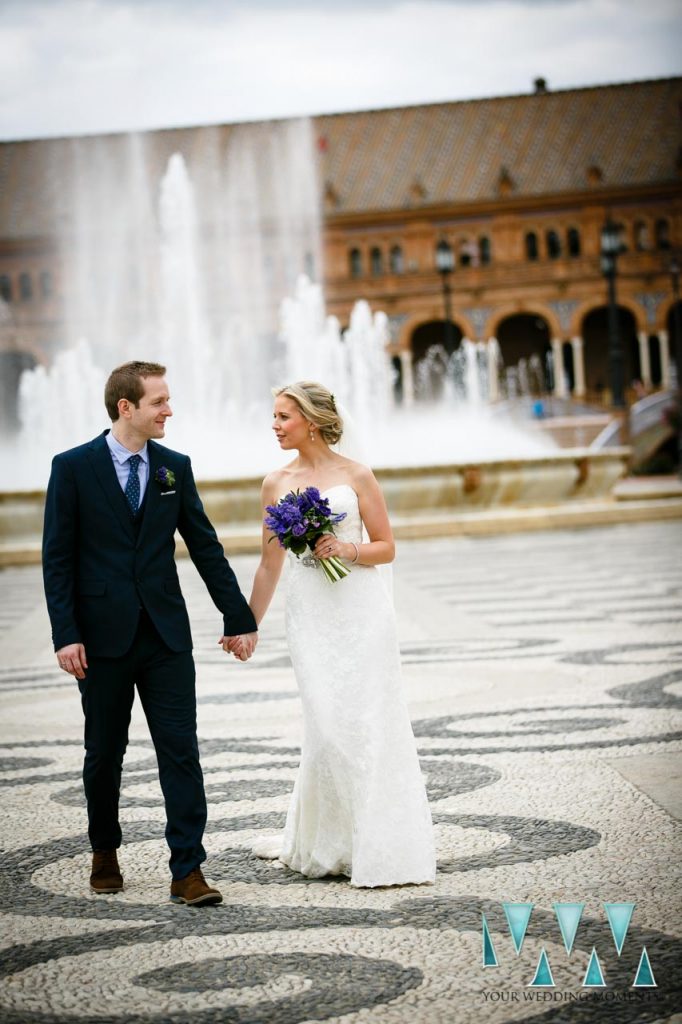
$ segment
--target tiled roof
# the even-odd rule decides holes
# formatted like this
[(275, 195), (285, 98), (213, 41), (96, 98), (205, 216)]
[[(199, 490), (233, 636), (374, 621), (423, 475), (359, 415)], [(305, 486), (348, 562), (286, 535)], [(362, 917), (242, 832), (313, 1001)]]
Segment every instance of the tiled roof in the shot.
[(678, 165), (682, 143), (682, 78), (644, 82), (322, 117), (315, 119), (322, 153), (322, 175), (338, 198), (339, 213), (402, 208), (416, 203), (415, 192), (421, 190), (423, 203), (458, 203), (498, 198), (500, 177), (505, 168), (513, 183), (512, 194), (530, 196), (588, 188), (588, 167), (598, 167), (604, 186), (637, 186), (681, 180)]
[[(499, 198), (503, 168), (511, 180), (511, 195), (533, 196), (588, 188), (588, 167), (597, 168), (604, 186), (645, 186), (679, 181), (682, 146), (682, 77), (507, 97), (322, 116), (313, 119), (322, 182), (336, 199), (338, 213), (399, 209), (420, 204), (463, 203)], [(70, 198), (73, 180), (81, 163), (131, 161), (131, 148), (139, 147), (155, 181), (159, 180), (172, 153), (181, 151), (192, 169), (242, 126), (207, 127), (132, 134), (0, 143), (0, 239), (18, 239), (52, 234), (71, 221)], [(264, 123), (251, 129), (266, 132), (269, 126)]]

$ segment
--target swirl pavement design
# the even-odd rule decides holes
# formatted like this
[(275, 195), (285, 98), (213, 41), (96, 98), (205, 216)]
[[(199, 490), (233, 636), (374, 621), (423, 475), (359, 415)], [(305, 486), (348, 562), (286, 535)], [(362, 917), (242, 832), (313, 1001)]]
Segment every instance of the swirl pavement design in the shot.
[[(662, 523), (498, 537), (403, 543), (393, 580), (406, 686), (437, 836), (439, 871), (435, 886), (355, 890), (343, 879), (310, 880), (250, 853), (254, 838), (282, 827), (300, 751), (300, 709), (285, 642), (282, 599), (274, 601), (255, 659), (243, 666), (221, 655), (219, 619), (191, 564), (181, 563), (182, 584), (192, 614), (198, 674), (199, 733), (209, 806), (206, 874), (224, 893), (222, 906), (195, 909), (170, 905), (162, 803), (154, 754), (139, 705), (134, 712), (121, 792), (123, 893), (97, 897), (88, 891), (89, 858), (81, 784), (82, 726), (77, 687), (54, 666), (39, 573), (33, 568), (6, 570), (0, 597), (0, 808), (0, 1020), (5, 1024), (297, 1024), (312, 1020), (385, 1024), (466, 1024), (470, 1021), (672, 1021), (682, 1006), (681, 836), (682, 664), (682, 524)], [(621, 956), (617, 955), (604, 915), (604, 901), (637, 904)], [(521, 954), (515, 954), (501, 905), (507, 901), (535, 904)], [(566, 954), (552, 904), (565, 900), (586, 904), (571, 955)], [(551, 963), (556, 987), (531, 1000), (527, 991), (543, 947)], [(586, 992), (581, 985), (594, 947), (608, 984), (602, 992)], [(658, 986), (644, 991), (631, 988), (644, 945)], [(500, 967), (482, 967), (480, 914), (484, 913)], [(256, 560), (245, 556), (232, 562), (247, 593)]]

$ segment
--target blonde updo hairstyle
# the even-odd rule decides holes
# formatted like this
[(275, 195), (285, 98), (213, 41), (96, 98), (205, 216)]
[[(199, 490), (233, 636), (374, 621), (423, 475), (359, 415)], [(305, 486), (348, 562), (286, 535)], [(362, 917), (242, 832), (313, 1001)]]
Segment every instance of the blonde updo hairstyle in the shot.
[(296, 402), (303, 416), (313, 424), (319, 431), (321, 438), (329, 445), (337, 444), (343, 434), (343, 422), (337, 410), (333, 394), (329, 390), (319, 383), (310, 381), (300, 381), (293, 384), (273, 389), (272, 393), (276, 397), (284, 395)]

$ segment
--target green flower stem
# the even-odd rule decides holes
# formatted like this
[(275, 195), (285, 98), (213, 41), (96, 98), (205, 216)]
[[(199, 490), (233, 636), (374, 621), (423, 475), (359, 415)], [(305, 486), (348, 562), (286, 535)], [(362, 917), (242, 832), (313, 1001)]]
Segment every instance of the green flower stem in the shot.
[(331, 582), (335, 582), (350, 574), (351, 571), (336, 555), (329, 558), (320, 558), (319, 561), (327, 578)]

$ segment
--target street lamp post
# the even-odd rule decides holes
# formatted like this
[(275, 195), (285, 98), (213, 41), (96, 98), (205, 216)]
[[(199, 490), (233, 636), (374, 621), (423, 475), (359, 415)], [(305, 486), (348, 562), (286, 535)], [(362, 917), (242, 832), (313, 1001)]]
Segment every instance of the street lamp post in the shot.
[(615, 282), (617, 273), (617, 259), (622, 250), (619, 228), (609, 217), (601, 229), (601, 270), (608, 284), (609, 381), (613, 408), (622, 409), (626, 407), (624, 392), (624, 353), (619, 329)]
[(682, 330), (680, 320), (680, 265), (676, 256), (673, 256), (669, 266), (673, 295), (673, 316), (672, 320), (677, 381), (678, 419), (677, 427), (678, 433), (678, 472), (682, 478)]
[(452, 354), (455, 346), (452, 320), (451, 299), (451, 287), (449, 281), (449, 275), (453, 272), (455, 264), (454, 254), (450, 245), (444, 238), (438, 242), (436, 249), (436, 267), (442, 279), (445, 324), (444, 335), (444, 346), (448, 355)]

